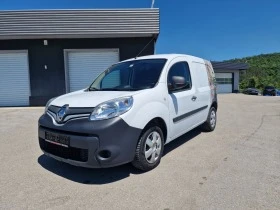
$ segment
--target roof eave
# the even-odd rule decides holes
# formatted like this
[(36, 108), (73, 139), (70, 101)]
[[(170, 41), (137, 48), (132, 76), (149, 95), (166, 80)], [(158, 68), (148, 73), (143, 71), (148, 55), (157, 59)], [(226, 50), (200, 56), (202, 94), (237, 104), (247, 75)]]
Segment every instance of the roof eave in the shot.
[(83, 39), (90, 38), (130, 38), (134, 37), (138, 38), (143, 37), (155, 37), (156, 40), (158, 36), (158, 34), (134, 33), (131, 34), (127, 33), (117, 33), (115, 34), (42, 34), (16, 35), (0, 35), (0, 40), (10, 40), (29, 39), (80, 39), (85, 38)]

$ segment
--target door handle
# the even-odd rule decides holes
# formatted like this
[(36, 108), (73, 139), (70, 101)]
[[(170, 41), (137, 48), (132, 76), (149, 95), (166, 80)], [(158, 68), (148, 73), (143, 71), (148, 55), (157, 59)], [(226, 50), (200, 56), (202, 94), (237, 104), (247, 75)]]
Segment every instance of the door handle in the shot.
[(198, 98), (195, 96), (194, 96), (190, 99), (193, 101), (194, 101)]

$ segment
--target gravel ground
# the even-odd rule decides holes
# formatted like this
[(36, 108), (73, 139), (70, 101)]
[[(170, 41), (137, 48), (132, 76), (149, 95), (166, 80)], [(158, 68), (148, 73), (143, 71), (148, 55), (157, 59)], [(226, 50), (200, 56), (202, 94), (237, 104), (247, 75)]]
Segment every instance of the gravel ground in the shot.
[(247, 96), (240, 94), (219, 95), (218, 123), (215, 131), (211, 133), (203, 133), (197, 128), (165, 146), (165, 154), (160, 164), (156, 169), (146, 173), (141, 173), (129, 165), (106, 169), (90, 169), (80, 168), (56, 161), (43, 155), (38, 145), (37, 134), (37, 121), (44, 108), (0, 108), (0, 159), (1, 163), (0, 178), (0, 209), (123, 209), (208, 209), (280, 209), (280, 97)]

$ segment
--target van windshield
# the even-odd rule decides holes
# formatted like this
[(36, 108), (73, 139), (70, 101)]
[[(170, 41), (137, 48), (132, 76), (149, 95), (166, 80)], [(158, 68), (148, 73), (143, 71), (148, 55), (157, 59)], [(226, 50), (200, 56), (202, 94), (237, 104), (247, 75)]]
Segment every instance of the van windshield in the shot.
[(97, 77), (91, 85), (88, 90), (91, 91), (133, 91), (145, 89), (149, 88), (153, 88), (157, 83), (159, 79), (159, 77), (166, 62), (166, 59), (144, 59), (142, 60), (134, 60), (121, 63), (112, 66)]

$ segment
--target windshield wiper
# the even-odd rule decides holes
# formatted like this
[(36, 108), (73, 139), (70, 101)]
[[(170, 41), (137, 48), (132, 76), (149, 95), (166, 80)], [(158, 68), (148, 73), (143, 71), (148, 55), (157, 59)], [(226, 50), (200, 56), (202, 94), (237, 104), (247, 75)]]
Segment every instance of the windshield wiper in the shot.
[(148, 89), (146, 88), (105, 88), (99, 89), (92, 87), (88, 88), (88, 91), (136, 91), (144, 89)]
[(149, 86), (146, 87), (142, 87), (136, 88), (131, 87), (129, 88), (124, 88), (121, 90), (126, 91), (137, 91), (147, 89), (153, 88)]
[(90, 87), (89, 89), (88, 87), (88, 91), (98, 91), (101, 90), (94, 87)]
[(121, 91), (124, 89), (114, 88), (104, 88), (100, 89), (100, 91)]

